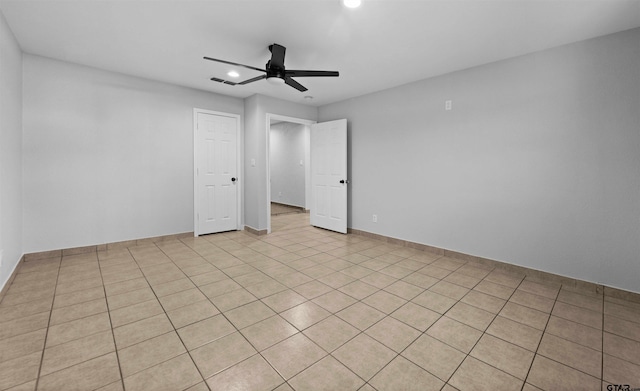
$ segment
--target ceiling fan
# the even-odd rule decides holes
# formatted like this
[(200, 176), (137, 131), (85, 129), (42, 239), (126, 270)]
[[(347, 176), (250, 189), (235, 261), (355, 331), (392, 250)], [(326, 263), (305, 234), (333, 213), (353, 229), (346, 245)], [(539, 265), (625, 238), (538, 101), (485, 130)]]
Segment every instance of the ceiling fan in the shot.
[(204, 59), (242, 67), (265, 73), (264, 75), (259, 76), (238, 83), (214, 77), (210, 80), (233, 86), (248, 84), (259, 80), (266, 79), (270, 82), (276, 84), (286, 84), (302, 92), (308, 89), (296, 81), (291, 77), (338, 77), (340, 72), (334, 71), (300, 70), (285, 70), (284, 60), (286, 48), (275, 43), (268, 47), (272, 54), (270, 59), (266, 64), (265, 70), (247, 65), (232, 62), (208, 57), (204, 57)]

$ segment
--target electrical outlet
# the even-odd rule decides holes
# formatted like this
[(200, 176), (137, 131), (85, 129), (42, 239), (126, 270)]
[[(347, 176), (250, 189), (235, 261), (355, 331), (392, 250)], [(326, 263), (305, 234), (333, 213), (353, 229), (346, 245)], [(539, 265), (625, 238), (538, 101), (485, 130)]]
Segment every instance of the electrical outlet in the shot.
[(377, 223), (377, 216), (378, 215), (374, 214), (373, 213), (372, 222)]
[(452, 101), (450, 100), (446, 100), (445, 103), (445, 110), (449, 111), (452, 110)]

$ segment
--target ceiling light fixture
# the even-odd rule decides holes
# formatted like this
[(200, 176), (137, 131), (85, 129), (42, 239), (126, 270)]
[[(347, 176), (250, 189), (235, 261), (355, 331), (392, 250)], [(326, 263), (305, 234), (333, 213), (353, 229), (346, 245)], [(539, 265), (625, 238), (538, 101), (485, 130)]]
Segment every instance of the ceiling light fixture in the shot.
[(348, 8), (358, 8), (361, 4), (361, 0), (342, 0), (344, 6)]
[(228, 76), (236, 78), (240, 76), (238, 72), (234, 71), (229, 71), (227, 74)]
[(277, 77), (269, 77), (266, 79), (270, 84), (275, 85), (283, 85), (285, 82), (285, 80), (281, 78)]

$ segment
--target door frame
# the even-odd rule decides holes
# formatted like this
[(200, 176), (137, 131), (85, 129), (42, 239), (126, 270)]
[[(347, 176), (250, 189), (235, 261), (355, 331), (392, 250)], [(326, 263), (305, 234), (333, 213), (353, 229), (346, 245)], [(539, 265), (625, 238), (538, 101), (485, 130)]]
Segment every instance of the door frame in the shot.
[(237, 230), (244, 230), (244, 226), (242, 223), (244, 210), (242, 201), (244, 198), (244, 189), (243, 182), (244, 178), (243, 161), (243, 144), (244, 146), (242, 127), (242, 117), (238, 114), (208, 110), (205, 109), (193, 108), (193, 148), (194, 153), (193, 168), (193, 186), (194, 212), (193, 216), (194, 228), (194, 237), (199, 236), (198, 212), (200, 207), (198, 199), (198, 177), (197, 173), (198, 155), (197, 135), (198, 115), (200, 113), (221, 116), (232, 117), (236, 119), (236, 150), (237, 188), (237, 199), (236, 203), (237, 211), (237, 223), (236, 221)]
[[(285, 116), (271, 113), (266, 113), (266, 127), (265, 131), (266, 137), (266, 179), (266, 207), (265, 209), (267, 213), (267, 234), (272, 233), (271, 226), (271, 184), (270, 161), (270, 136), (271, 120), (274, 120), (299, 124), (305, 125), (309, 127), (313, 124), (317, 123), (317, 121)], [(305, 174), (305, 191), (306, 193), (306, 182), (311, 178), (307, 178), (307, 174)], [(307, 161), (306, 163), (305, 170), (309, 169)], [(305, 204), (308, 196), (305, 194)]]

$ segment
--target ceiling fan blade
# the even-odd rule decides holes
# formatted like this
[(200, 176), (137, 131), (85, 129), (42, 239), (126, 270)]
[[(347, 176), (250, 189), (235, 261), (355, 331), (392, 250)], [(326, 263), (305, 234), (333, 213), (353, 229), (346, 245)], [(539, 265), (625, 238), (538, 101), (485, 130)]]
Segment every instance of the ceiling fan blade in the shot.
[(272, 55), (270, 62), (270, 67), (281, 68), (279, 69), (284, 69), (284, 60), (285, 56), (286, 48), (275, 43), (269, 46), (269, 50), (271, 51)]
[(209, 80), (218, 82), (220, 83), (229, 85), (234, 86), (238, 83), (233, 82), (218, 78), (214, 77), (213, 77)]
[(260, 75), (262, 76), (255, 77), (238, 83), (236, 84), (243, 85), (248, 84), (259, 80), (267, 78), (266, 77), (266, 75)]
[(306, 70), (286, 70), (285, 75), (289, 77), (339, 77), (339, 71), (328, 71)]
[(224, 60), (217, 59), (208, 57), (202, 57), (207, 60), (208, 60), (222, 63), (232, 65), (238, 66), (266, 73), (266, 69), (261, 69), (247, 65), (232, 62)]
[(307, 88), (301, 85), (301, 84), (294, 80), (290, 77), (285, 77), (284, 80), (286, 84), (297, 89), (298, 90), (302, 92), (307, 91)]

